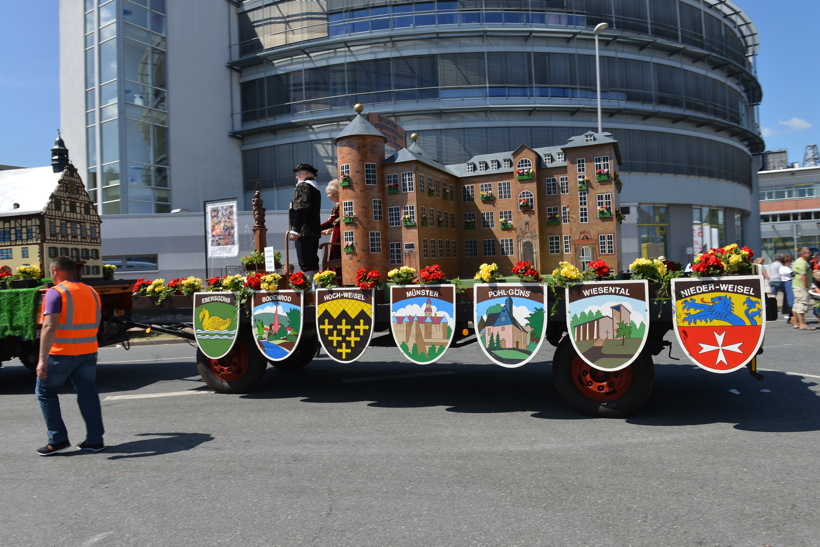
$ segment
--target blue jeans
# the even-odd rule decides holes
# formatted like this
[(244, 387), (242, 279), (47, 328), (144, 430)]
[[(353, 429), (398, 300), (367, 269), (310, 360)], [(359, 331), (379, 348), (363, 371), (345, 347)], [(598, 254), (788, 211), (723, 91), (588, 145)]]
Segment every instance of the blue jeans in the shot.
[(62, 418), (58, 394), (69, 377), (77, 393), (77, 402), (86, 425), (87, 434), (85, 441), (90, 444), (102, 444), (104, 431), (98, 392), (95, 386), (97, 353), (73, 356), (49, 355), (47, 361), (47, 379), (37, 378), (35, 391), (48, 431), (48, 441), (51, 445), (68, 441), (68, 432)]
[(783, 286), (783, 281), (776, 281), (770, 280), (769, 283), (771, 288), (771, 292), (772, 296), (776, 296), (779, 291), (784, 293), (785, 296), (785, 290)]

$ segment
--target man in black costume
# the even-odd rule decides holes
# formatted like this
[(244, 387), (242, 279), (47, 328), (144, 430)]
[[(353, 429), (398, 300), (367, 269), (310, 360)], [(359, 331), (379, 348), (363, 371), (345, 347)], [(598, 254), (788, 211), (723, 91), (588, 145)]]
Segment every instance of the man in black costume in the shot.
[(321, 235), (320, 220), (321, 193), (315, 180), (318, 170), (308, 164), (299, 164), (294, 170), (297, 181), (296, 187), (289, 209), (289, 239), (294, 242), (300, 269), (312, 282), (312, 276), (319, 271), (318, 247)]

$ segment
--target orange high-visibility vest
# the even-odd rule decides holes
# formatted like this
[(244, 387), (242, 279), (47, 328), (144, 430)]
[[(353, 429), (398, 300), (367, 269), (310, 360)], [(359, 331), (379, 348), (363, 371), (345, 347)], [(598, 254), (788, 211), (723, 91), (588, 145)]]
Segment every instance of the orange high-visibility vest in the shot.
[(55, 341), (49, 353), (63, 355), (82, 355), (96, 353), (98, 349), (97, 335), (101, 317), (101, 306), (99, 296), (94, 289), (82, 283), (64, 282), (54, 287), (61, 294), (62, 304)]

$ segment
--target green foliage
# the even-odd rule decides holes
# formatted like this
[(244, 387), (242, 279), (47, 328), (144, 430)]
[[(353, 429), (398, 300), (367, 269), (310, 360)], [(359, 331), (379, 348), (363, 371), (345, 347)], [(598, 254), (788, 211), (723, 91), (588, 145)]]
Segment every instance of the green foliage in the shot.
[(528, 323), (532, 329), (531, 340), (536, 342), (541, 339), (536, 333), (541, 333), (544, 324), (545, 316), (545, 310), (542, 308), (536, 308), (527, 318)]
[(631, 326), (623, 322), (619, 322), (617, 326), (616, 334), (622, 338), (622, 346), (625, 342), (625, 339), (632, 336), (631, 335), (632, 330)]
[(255, 326), (256, 335), (256, 339), (259, 340), (263, 339), (265, 336), (264, 327), (264, 323), (260, 320), (257, 319)]
[(293, 308), (286, 313), (288, 321), (288, 326), (291, 327), (294, 334), (299, 332), (300, 328), (301, 320), (301, 310), (298, 308)]
[(631, 322), (632, 332), (631, 337), (636, 338), (643, 338), (645, 333), (646, 323), (642, 322), (638, 326), (634, 321)]

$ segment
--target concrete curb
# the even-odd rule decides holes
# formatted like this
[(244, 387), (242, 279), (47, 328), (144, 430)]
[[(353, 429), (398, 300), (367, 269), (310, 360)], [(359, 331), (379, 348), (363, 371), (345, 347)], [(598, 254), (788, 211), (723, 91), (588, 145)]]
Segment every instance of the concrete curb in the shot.
[[(182, 338), (169, 338), (171, 339), (145, 340), (131, 340), (130, 343), (131, 346), (146, 346), (155, 345), (178, 344), (187, 343), (188, 341)], [(195, 341), (190, 341), (191, 343), (195, 345)]]

